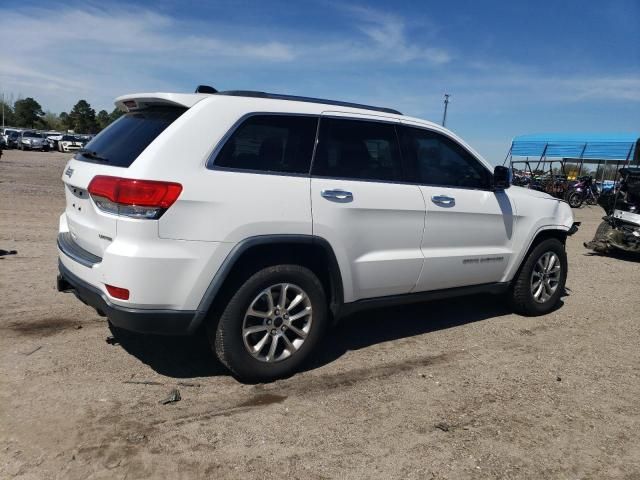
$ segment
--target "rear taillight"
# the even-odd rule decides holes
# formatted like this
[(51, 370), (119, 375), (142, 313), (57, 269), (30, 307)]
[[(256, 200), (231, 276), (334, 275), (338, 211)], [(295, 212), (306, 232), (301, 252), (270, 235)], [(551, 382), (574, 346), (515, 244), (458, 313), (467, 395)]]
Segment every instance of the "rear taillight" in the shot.
[(109, 213), (135, 218), (157, 219), (176, 201), (182, 190), (182, 186), (177, 183), (159, 181), (139, 180), (108, 176), (95, 176), (89, 184), (88, 190), (93, 200), (98, 208)]

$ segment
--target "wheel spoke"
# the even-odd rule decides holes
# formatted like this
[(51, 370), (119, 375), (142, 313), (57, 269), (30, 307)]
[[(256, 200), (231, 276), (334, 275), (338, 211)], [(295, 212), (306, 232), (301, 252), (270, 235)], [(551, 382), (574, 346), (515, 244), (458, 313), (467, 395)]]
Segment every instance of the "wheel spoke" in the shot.
[(272, 314), (274, 310), (274, 301), (273, 296), (271, 290), (271, 288), (270, 288), (266, 290), (267, 299), (268, 303), (269, 313)]
[(288, 335), (283, 335), (282, 337), (285, 343), (290, 354), (293, 354), (297, 349), (291, 341), (287, 336)]
[(307, 335), (308, 334), (304, 331), (298, 328), (293, 325), (289, 325), (288, 329), (289, 328), (292, 331), (298, 336), (303, 339), (305, 339)]
[(536, 299), (539, 299), (544, 287), (543, 286), (543, 282), (540, 282), (540, 284), (536, 290), (535, 291), (533, 295)]
[(299, 319), (311, 314), (311, 307), (306, 307), (306, 308), (297, 313), (297, 314), (290, 316), (289, 321), (292, 322)]
[(261, 339), (253, 348), (253, 353), (257, 353), (256, 354), (260, 352), (264, 346), (267, 340), (270, 336), (269, 333), (265, 333), (265, 334)]
[(268, 327), (265, 325), (255, 325), (257, 326), (248, 327), (243, 330), (243, 334), (246, 336), (259, 332), (268, 330)]
[(258, 311), (250, 307), (250, 308), (247, 313), (248, 316), (251, 316), (265, 319), (270, 317), (271, 316), (270, 312), (264, 312)]
[(286, 310), (285, 309), (286, 301), (287, 296), (288, 284), (281, 284), (280, 289), (280, 294), (278, 304), (278, 308), (282, 311)]
[(293, 309), (299, 304), (303, 301), (304, 297), (302, 294), (298, 294), (291, 302), (287, 307), (286, 307), (289, 312)]
[(276, 335), (277, 336), (272, 336), (272, 339), (271, 344), (269, 348), (269, 351), (266, 358), (267, 362), (270, 362), (274, 360), (275, 356), (276, 349), (278, 344), (278, 341), (280, 337)]
[(547, 266), (546, 272), (548, 273), (552, 269), (554, 265), (556, 260), (556, 256), (555, 255), (551, 255)]

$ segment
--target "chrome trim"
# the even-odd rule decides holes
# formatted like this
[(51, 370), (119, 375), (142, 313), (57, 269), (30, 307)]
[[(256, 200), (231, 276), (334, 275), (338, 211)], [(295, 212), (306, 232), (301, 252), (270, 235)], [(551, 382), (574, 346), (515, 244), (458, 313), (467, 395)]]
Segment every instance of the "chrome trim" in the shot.
[(320, 195), (324, 198), (331, 200), (344, 201), (342, 202), (353, 201), (353, 193), (348, 191), (337, 189), (333, 190), (322, 190)]
[(57, 238), (57, 244), (60, 251), (73, 260), (84, 266), (91, 268), (102, 261), (102, 258), (95, 255), (85, 250), (76, 243), (69, 232), (61, 232)]

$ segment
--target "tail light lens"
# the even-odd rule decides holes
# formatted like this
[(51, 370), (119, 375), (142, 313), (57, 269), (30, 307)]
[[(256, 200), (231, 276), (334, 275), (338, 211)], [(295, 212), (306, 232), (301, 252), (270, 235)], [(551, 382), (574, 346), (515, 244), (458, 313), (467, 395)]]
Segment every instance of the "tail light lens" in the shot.
[(88, 190), (97, 207), (105, 212), (134, 218), (157, 219), (176, 201), (182, 190), (182, 185), (170, 182), (143, 180), (139, 180), (108, 176), (95, 176), (88, 186)]

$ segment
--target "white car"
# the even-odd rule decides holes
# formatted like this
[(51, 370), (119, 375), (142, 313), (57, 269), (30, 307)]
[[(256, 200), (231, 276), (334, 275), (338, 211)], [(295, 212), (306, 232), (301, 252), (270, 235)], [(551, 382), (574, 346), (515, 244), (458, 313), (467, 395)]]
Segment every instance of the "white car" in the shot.
[[(291, 374), (312, 355), (329, 323), (361, 309), (475, 293), (500, 294), (495, 301), (510, 301), (516, 311), (526, 315), (546, 314), (559, 305), (567, 276), (566, 237), (577, 229), (569, 205), (546, 194), (510, 185), (509, 169), (495, 168), (453, 133), (431, 122), (405, 116), (394, 110), (324, 100), (242, 91), (205, 94), (149, 93), (120, 96), (115, 103), (127, 113), (99, 134), (67, 163), (62, 176), (65, 185), (66, 209), (59, 219), (59, 291), (70, 291), (108, 317), (112, 327), (146, 333), (189, 334), (206, 330), (216, 356), (242, 381), (266, 381)], [(402, 319), (390, 318), (389, 328)]]
[(64, 135), (57, 140), (58, 148), (59, 152), (69, 152), (78, 150), (84, 147), (84, 142), (72, 135)]

